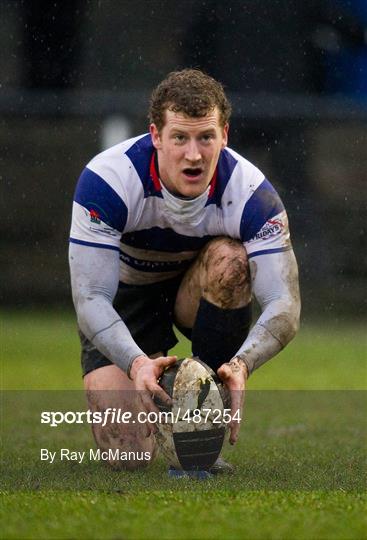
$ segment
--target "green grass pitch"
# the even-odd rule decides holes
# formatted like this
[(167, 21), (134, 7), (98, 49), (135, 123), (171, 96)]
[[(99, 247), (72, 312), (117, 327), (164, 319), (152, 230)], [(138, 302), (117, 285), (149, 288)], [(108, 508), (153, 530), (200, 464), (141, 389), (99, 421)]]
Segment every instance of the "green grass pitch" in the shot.
[[(366, 339), (363, 327), (349, 324), (314, 323), (302, 329), (292, 344), (252, 376), (249, 381), (240, 440), (235, 447), (225, 445), (224, 456), (236, 465), (236, 475), (219, 477), (203, 482), (167, 478), (165, 462), (160, 458), (149, 470), (132, 473), (112, 471), (99, 462), (45, 464), (39, 460), (40, 447), (68, 447), (78, 449), (94, 447), (88, 426), (65, 426), (53, 429), (40, 424), (39, 412), (47, 401), (56, 410), (60, 402), (65, 410), (84, 410), (79, 361), (79, 347), (73, 314), (31, 312), (19, 314), (3, 311), (2, 316), (2, 447), (1, 473), (2, 481), (0, 513), (1, 517), (1, 538), (54, 539), (84, 538), (99, 539), (241, 538), (266, 539), (367, 539), (365, 475), (366, 423)], [(183, 339), (174, 351), (180, 356), (189, 354), (188, 344)]]

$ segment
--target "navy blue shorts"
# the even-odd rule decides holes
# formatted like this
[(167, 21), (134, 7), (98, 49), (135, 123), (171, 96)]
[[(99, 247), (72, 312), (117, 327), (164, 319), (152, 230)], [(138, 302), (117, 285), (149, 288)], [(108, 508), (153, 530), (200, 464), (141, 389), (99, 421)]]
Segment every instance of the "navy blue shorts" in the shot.
[[(124, 321), (136, 343), (148, 356), (160, 352), (167, 354), (168, 350), (174, 347), (178, 341), (173, 329), (173, 314), (176, 297), (183, 275), (176, 278), (153, 284), (145, 285), (128, 285), (120, 283), (114, 302), (114, 307)], [(95, 369), (112, 364), (112, 362), (102, 355), (90, 341), (79, 331), (81, 343), (81, 360), (83, 376)], [(187, 337), (191, 339), (191, 329), (179, 328)]]

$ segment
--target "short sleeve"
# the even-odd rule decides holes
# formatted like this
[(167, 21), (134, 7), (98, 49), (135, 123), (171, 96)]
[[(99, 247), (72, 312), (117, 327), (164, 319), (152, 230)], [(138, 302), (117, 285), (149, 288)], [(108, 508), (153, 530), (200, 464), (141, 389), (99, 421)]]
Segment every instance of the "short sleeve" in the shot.
[(75, 192), (73, 204), (72, 221), (70, 235), (70, 242), (85, 245), (119, 250), (120, 239), (126, 223), (128, 211), (125, 203), (117, 192), (101, 177), (89, 169), (85, 168), (78, 181)]
[(264, 179), (245, 204), (242, 215), (240, 225), (240, 236), (246, 248), (247, 252), (249, 258), (259, 255), (280, 252), (290, 250), (291, 246), (287, 215), (283, 204), (277, 192), (268, 180)]

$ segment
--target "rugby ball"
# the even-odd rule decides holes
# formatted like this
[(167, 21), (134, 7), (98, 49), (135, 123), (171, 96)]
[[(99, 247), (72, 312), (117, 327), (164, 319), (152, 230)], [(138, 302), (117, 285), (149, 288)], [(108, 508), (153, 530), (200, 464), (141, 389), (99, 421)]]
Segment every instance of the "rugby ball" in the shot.
[(228, 423), (222, 412), (230, 408), (229, 394), (211, 368), (197, 358), (186, 358), (179, 360), (165, 371), (160, 379), (159, 383), (164, 390), (173, 400), (172, 406), (168, 407), (156, 399), (155, 401), (160, 411), (160, 421), (157, 425), (158, 429), (156, 436), (158, 444), (163, 455), (169, 464), (179, 470), (207, 470), (213, 465), (219, 456), (222, 448)]

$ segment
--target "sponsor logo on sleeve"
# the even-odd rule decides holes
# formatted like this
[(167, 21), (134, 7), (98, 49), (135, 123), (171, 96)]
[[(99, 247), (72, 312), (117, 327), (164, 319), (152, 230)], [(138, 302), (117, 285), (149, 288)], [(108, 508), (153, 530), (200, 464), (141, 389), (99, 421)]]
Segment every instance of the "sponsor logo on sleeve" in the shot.
[(101, 218), (100, 213), (96, 210), (92, 208), (89, 212), (90, 216), (90, 220), (92, 223), (99, 224), (101, 223)]
[(118, 236), (117, 232), (109, 225), (107, 223), (107, 217), (102, 209), (96, 209), (96, 207), (91, 207), (90, 210), (84, 209), (84, 212), (87, 219), (89, 219), (90, 224), (89, 225), (89, 230), (94, 233), (100, 234), (105, 236), (116, 237)]
[(279, 218), (269, 219), (252, 239), (253, 240), (265, 240), (271, 237), (280, 235), (283, 231), (285, 227), (285, 223)]

